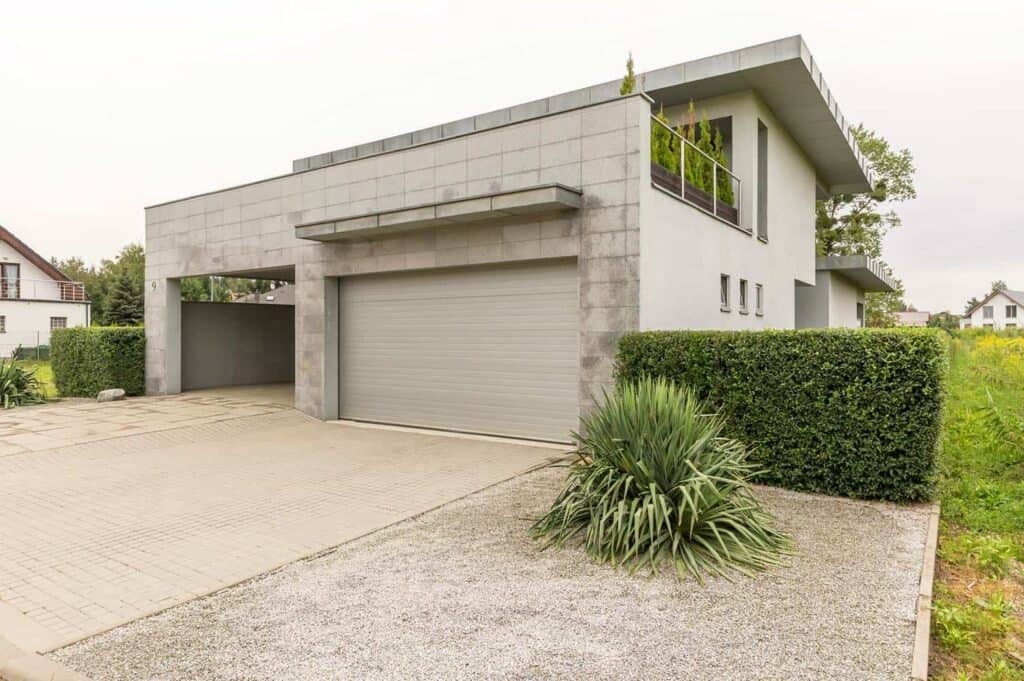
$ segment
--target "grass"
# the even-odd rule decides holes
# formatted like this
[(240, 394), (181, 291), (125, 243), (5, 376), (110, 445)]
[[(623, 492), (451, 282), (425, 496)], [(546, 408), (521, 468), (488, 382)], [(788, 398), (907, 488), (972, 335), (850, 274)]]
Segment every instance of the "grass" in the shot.
[(43, 385), (45, 393), (48, 399), (56, 399), (59, 395), (55, 385), (52, 368), (50, 361), (46, 360), (23, 360), (17, 362), (18, 365), (35, 370), (36, 376)]
[(940, 468), (941, 517), (938, 572), (933, 608), (932, 677), (941, 680), (1024, 681), (1024, 335), (965, 333), (953, 340), (947, 408)]

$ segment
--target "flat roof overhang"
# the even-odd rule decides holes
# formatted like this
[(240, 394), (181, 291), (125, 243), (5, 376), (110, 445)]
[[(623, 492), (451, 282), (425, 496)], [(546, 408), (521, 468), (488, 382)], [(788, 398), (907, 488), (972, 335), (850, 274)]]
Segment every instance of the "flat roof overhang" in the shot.
[[(841, 112), (802, 36), (797, 35), (745, 48), (638, 74), (638, 85), (658, 104), (672, 105), (747, 90), (757, 93), (808, 156), (817, 173), (820, 195), (870, 191), (872, 183), (868, 165), (851, 133), (850, 125)], [(618, 99), (621, 80), (611, 81), (412, 132), (295, 160), (293, 172), (322, 167), (485, 130)]]
[(297, 238), (324, 242), (377, 236), (439, 226), (454, 225), (506, 219), (528, 215), (540, 215), (575, 210), (582, 206), (582, 191), (557, 184), (549, 184), (517, 190), (457, 199), (390, 211), (384, 211), (330, 219), (297, 225), (294, 232)]
[(896, 287), (895, 282), (882, 266), (881, 262), (864, 255), (851, 255), (849, 256), (828, 256), (816, 258), (816, 270), (834, 272), (850, 280), (863, 290), (867, 292), (889, 292), (894, 291)]

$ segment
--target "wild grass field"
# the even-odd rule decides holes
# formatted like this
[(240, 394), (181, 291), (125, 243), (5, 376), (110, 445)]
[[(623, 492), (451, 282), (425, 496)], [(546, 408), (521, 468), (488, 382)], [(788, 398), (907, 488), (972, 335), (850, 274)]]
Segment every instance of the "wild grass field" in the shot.
[(940, 464), (940, 494), (942, 510), (939, 543), (939, 561), (933, 606), (932, 676), (939, 680), (1024, 681), (1024, 335), (965, 332), (952, 340), (949, 391)]

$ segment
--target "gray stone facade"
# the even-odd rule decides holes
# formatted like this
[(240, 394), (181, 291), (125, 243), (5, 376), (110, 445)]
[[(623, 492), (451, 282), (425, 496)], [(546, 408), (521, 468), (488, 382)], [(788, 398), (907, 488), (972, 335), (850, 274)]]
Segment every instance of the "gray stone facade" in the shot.
[[(409, 269), (453, 267), (554, 258), (577, 258), (580, 279), (580, 407), (586, 410), (594, 393), (610, 383), (617, 337), (638, 326), (640, 192), (647, 178), (650, 103), (641, 95), (616, 100), (281, 177), (148, 208), (146, 212), (146, 268), (147, 390), (156, 395), (180, 390), (180, 365), (178, 279), (186, 276), (271, 271), (294, 267), (296, 290), (296, 406), (319, 419), (337, 417), (336, 314), (339, 277)], [(296, 239), (294, 226), (542, 185), (556, 183), (582, 190), (583, 204), (579, 211), (546, 218), (513, 218), (471, 225), (437, 227), (399, 234), (326, 243)]]

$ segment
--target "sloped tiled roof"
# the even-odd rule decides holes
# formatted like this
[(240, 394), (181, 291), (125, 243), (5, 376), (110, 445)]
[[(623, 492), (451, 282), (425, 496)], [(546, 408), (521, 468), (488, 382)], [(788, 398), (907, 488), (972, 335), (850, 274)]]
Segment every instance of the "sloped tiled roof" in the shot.
[(55, 281), (70, 281), (70, 279), (49, 262), (32, 249), (7, 229), (0, 225), (0, 241), (8, 244), (17, 252)]
[(979, 308), (987, 303), (998, 294), (1002, 294), (1009, 298), (1019, 305), (1024, 306), (1024, 291), (1004, 289), (992, 292), (982, 300), (964, 313), (963, 317), (969, 317)]

